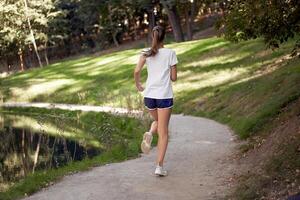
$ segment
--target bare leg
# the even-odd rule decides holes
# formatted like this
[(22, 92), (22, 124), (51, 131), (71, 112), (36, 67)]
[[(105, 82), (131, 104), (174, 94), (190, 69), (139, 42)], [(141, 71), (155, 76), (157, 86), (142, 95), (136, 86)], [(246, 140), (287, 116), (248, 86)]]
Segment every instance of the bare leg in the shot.
[(147, 154), (148, 153), (149, 153), (151, 146), (151, 142), (153, 138), (153, 136), (152, 138), (153, 133), (157, 133), (157, 124), (158, 126), (157, 119), (157, 109), (153, 110), (149, 110), (149, 112), (154, 119), (154, 120), (151, 125), (149, 132), (144, 133), (143, 138), (143, 140), (141, 144), (141, 148), (142, 152)]
[(168, 129), (171, 112), (172, 109), (171, 108), (167, 108), (165, 109), (158, 109), (158, 147), (157, 164), (160, 164), (158, 165), (163, 166), (163, 163), (165, 155), (167, 149), (168, 141)]
[(157, 124), (158, 118), (157, 109), (153, 110), (149, 110), (149, 112), (154, 120), (151, 125), (149, 132), (151, 132), (153, 135), (153, 133), (157, 133), (158, 123)]

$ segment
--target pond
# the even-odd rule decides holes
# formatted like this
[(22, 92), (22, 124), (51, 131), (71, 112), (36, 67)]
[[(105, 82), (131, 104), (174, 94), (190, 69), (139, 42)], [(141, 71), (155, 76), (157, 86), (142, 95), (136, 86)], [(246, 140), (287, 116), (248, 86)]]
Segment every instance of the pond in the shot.
[(42, 170), (46, 170), (63, 166), (72, 161), (79, 161), (85, 158), (91, 158), (103, 152), (104, 146), (100, 141), (105, 141), (109, 144), (109, 140), (101, 140), (93, 135), (95, 134), (86, 132), (84, 128), (85, 124), (73, 119), (63, 120), (57, 116), (56, 118), (50, 117), (32, 117), (20, 115), (4, 114), (0, 114), (0, 192), (4, 191), (13, 183), (23, 178), (29, 174)]

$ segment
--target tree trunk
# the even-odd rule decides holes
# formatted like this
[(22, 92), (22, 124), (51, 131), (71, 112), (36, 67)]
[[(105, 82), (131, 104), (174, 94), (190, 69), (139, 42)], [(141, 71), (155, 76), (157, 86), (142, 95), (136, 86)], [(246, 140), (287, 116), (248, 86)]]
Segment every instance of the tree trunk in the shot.
[(24, 0), (25, 15), (26, 15), (28, 26), (30, 33), (31, 38), (34, 48), (36, 54), (40, 67), (43, 67), (40, 57), (37, 47), (33, 31), (31, 25), (30, 20), (28, 14), (28, 7), (27, 0)]
[(112, 33), (113, 40), (116, 47), (120, 46), (119, 45), (119, 44), (116, 37), (117, 35), (117, 34), (114, 30)]
[[(117, 35), (117, 31), (116, 31), (112, 28), (111, 28), (111, 32), (114, 43), (117, 48), (119, 45), (119, 44), (116, 37)], [(108, 4), (108, 9), (109, 13), (108, 16), (111, 27), (114, 27), (113, 26), (113, 22), (111, 14), (111, 5)]]
[(48, 41), (46, 39), (45, 44), (44, 57), (45, 57), (46, 65), (49, 65), (48, 54), (47, 49), (47, 45)]
[(155, 23), (155, 16), (153, 12), (153, 7), (149, 9), (148, 12), (149, 19), (148, 34), (148, 44), (151, 44), (152, 40), (152, 30), (156, 24)]
[(186, 26), (187, 40), (192, 40), (192, 33), (191, 18), (191, 12), (190, 10), (186, 5), (185, 10), (185, 20)]
[(18, 51), (20, 62), (20, 70), (23, 71), (24, 71), (24, 65), (23, 52), (21, 48), (19, 48), (19, 53)]
[(180, 22), (180, 18), (177, 11), (176, 5), (169, 5), (164, 1), (162, 3), (167, 12), (168, 17), (170, 24), (171, 24), (174, 36), (176, 42), (179, 42), (184, 41), (184, 37)]
[(9, 58), (6, 59), (7, 72), (8, 72), (9, 74), (10, 68)]
[(133, 36), (134, 34), (134, 41), (138, 40), (139, 39), (138, 36), (139, 38), (138, 33), (138, 26), (136, 22), (135, 18), (133, 18), (133, 23), (134, 31)]
[(195, 1), (194, 1), (190, 3), (189, 1), (188, 6), (185, 7), (185, 17), (187, 32), (187, 40), (192, 40), (193, 38), (193, 33), (194, 21), (196, 8)]
[(193, 34), (194, 24), (194, 20), (197, 15), (196, 8), (196, 1), (194, 0), (191, 4), (191, 13), (190, 17), (191, 15), (190, 20), (190, 25), (191, 23), (190, 27), (191, 25), (192, 36)]

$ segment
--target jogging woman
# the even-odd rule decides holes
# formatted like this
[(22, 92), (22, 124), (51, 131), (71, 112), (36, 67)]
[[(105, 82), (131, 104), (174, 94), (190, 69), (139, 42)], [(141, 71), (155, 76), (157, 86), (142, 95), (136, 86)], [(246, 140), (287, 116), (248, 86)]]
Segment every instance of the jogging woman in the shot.
[[(176, 65), (178, 62), (175, 51), (169, 48), (164, 48), (163, 42), (165, 35), (165, 29), (161, 26), (155, 26), (152, 31), (152, 46), (141, 53), (139, 60), (135, 68), (134, 73), (135, 82), (137, 90), (143, 93), (145, 107), (146, 107), (154, 120), (151, 125), (150, 130), (144, 134), (141, 146), (143, 153), (149, 153), (153, 136), (154, 133), (158, 133), (158, 151), (155, 171), (155, 175), (162, 176), (166, 176), (167, 172), (163, 167), (164, 159), (168, 143), (168, 129), (173, 103), (173, 98), (172, 81), (176, 81), (177, 77), (177, 72)], [(140, 73), (144, 65), (146, 63), (148, 75), (145, 90), (140, 81)]]

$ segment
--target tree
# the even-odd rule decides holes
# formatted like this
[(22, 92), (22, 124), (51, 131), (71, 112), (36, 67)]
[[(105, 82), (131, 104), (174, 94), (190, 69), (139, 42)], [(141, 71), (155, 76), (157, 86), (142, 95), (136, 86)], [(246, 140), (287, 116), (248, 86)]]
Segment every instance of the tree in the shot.
[[(24, 0), (20, 0), (12, 1), (8, 0), (6, 1), (0, 1), (0, 6), (4, 9), (1, 9), (0, 28), (0, 49), (1, 55), (13, 55), (17, 53), (19, 55), (20, 63), (20, 69), (24, 71), (24, 52), (28, 51), (30, 52), (31, 47), (34, 47), (35, 52), (39, 65), (42, 66), (42, 62), (39, 53), (38, 47), (42, 47), (42, 44), (44, 44), (45, 54), (45, 60), (48, 65), (47, 51), (46, 51), (48, 42), (55, 35), (55, 31), (49, 28), (50, 22), (56, 18), (61, 12), (56, 10), (55, 4), (55, 0), (48, 0), (40, 1), (30, 0), (32, 1)], [(4, 58), (0, 56), (2, 59)]]
[(183, 32), (181, 26), (180, 18), (179, 14), (177, 10), (176, 0), (162, 0), (160, 1), (167, 13), (169, 21), (172, 27), (174, 36), (176, 42), (179, 42), (184, 41), (184, 37)]
[(27, 1), (29, 0), (23, 0), (24, 2), (24, 11), (28, 27), (30, 34), (30, 39), (34, 47), (35, 52), (39, 63), (40, 67), (43, 67), (40, 57), (37, 47), (35, 38), (33, 30), (31, 25), (30, 18), (28, 10), (28, 5)]
[(184, 11), (183, 16), (184, 14), (186, 33), (186, 39), (188, 40), (192, 40), (193, 36), (194, 20), (194, 19), (196, 15), (196, 9), (198, 9), (198, 4), (203, 1), (195, 0), (179, 0), (179, 4), (180, 10), (182, 10)]
[[(25, 30), (25, 25), (26, 19), (24, 19), (24, 12), (23, 5), (21, 1), (16, 1), (10, 0), (6, 1), (2, 0), (0, 2), (1, 9), (0, 28), (0, 44), (2, 59), (3, 55), (7, 55), (9, 54), (13, 55), (18, 54), (20, 62), (20, 70), (23, 71), (24, 69), (24, 61), (23, 54), (26, 46), (25, 41), (27, 37)], [(10, 61), (6, 58), (7, 62)]]
[(280, 1), (276, 0), (253, 0), (249, 1), (235, 0), (231, 0), (228, 4), (224, 19), (220, 22), (218, 28), (225, 24), (225, 37), (231, 40), (236, 41), (260, 37), (264, 38), (266, 43), (271, 47), (278, 47), (280, 43), (284, 42), (300, 33), (300, 4), (299, 0)]
[[(48, 43), (55, 44), (57, 38), (62, 36), (62, 34), (60, 29), (64, 30), (63, 26), (64, 22), (61, 17), (64, 17), (64, 13), (57, 6), (57, 1), (53, 0), (48, 0), (38, 1), (30, 0), (30, 6), (28, 9), (30, 15), (32, 30), (34, 33), (35, 39), (40, 47), (40, 49), (44, 49), (44, 55), (45, 61), (47, 65), (49, 64), (47, 52)], [(63, 23), (60, 26), (59, 23)], [(58, 23), (53, 24), (57, 21)], [(35, 44), (32, 42), (33, 46)]]
[[(125, 0), (106, 0), (105, 3), (100, 6), (99, 5), (100, 11), (100, 27), (104, 34), (108, 36), (108, 38), (111, 38), (113, 43), (116, 45), (114, 46), (119, 46), (119, 44), (121, 40), (122, 35), (130, 29), (129, 26), (131, 25), (135, 26), (136, 20), (134, 18), (140, 14), (139, 12), (138, 5), (139, 7), (138, 1)], [(132, 22), (131, 24), (129, 23)]]

